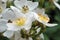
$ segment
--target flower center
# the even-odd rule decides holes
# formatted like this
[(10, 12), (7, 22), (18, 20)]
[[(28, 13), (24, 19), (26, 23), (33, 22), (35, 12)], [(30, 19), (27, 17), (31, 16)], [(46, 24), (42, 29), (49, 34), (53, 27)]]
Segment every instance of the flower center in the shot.
[(22, 13), (27, 13), (29, 10), (28, 6), (23, 6), (22, 9)]
[(47, 17), (41, 14), (38, 14), (40, 20), (44, 21), (45, 22), (49, 22), (50, 19)]
[(16, 19), (16, 20), (12, 22), (18, 26), (23, 26), (25, 24), (26, 20), (25, 18), (18, 18), (20, 19)]
[(0, 14), (2, 11), (2, 7), (0, 7)]

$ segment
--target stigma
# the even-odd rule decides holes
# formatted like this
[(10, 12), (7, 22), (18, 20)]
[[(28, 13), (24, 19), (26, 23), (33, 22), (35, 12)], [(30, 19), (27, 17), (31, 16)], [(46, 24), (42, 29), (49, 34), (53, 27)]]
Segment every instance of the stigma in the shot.
[(28, 6), (23, 5), (25, 6), (22, 7), (22, 13), (27, 13), (29, 10)]
[(25, 18), (19, 18), (14, 21), (12, 22), (16, 25), (19, 26), (23, 26), (25, 24), (26, 20)]

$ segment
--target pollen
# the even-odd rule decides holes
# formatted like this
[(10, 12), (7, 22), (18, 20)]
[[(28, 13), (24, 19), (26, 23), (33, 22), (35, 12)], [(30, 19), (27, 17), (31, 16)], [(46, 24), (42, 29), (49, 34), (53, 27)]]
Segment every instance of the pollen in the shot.
[(18, 19), (17, 19), (13, 22), (18, 26), (23, 26), (25, 24), (26, 20), (25, 18), (20, 18)]
[(22, 9), (22, 13), (27, 13), (29, 10), (28, 6), (23, 6)]
[(39, 13), (38, 15), (40, 20), (44, 22), (49, 22), (51, 20), (49, 18)]

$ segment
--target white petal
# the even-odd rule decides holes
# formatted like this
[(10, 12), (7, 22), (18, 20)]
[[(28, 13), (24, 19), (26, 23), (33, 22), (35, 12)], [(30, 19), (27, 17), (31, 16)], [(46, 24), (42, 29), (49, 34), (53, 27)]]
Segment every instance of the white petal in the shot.
[(24, 16), (24, 14), (20, 12), (20, 10), (13, 6), (11, 6), (11, 8), (14, 12), (17, 18), (18, 17)]
[(18, 0), (14, 1), (15, 6), (21, 9), (22, 9), (22, 8), (25, 4), (27, 0), (23, 0), (17, 1)]
[(7, 30), (4, 34), (3, 32), (3, 35), (9, 38), (11, 38), (13, 36), (14, 32), (12, 31)]
[(6, 3), (2, 4), (3, 11), (5, 8), (6, 10)]
[(0, 28), (0, 32), (3, 32), (7, 30), (7, 26), (6, 25), (2, 25), (0, 24), (1, 25)]
[(38, 28), (37, 31), (37, 33), (40, 32), (41, 28)]
[(15, 39), (14, 37), (15, 40), (19, 40), (21, 35), (20, 36), (20, 31), (16, 31), (15, 34)]
[(4, 1), (4, 4), (2, 0), (0, 0), (0, 7), (2, 7), (2, 10), (6, 9), (6, 3)]
[(54, 24), (50, 23), (52, 24), (48, 23), (42, 23), (49, 27), (53, 27), (58, 25), (59, 24)]
[(16, 31), (15, 34), (15, 40), (26, 40), (26, 39), (21, 37), (20, 31)]
[(6, 12), (2, 14), (3, 19), (12, 20), (14, 20), (16, 17), (13, 11), (11, 10), (10, 10), (6, 11)]
[(7, 28), (8, 26), (7, 30), (16, 31), (20, 30), (20, 27), (19, 27), (12, 23), (7, 23)]
[(6, 24), (8, 20), (2, 19), (0, 19), (0, 22), (4, 21)]
[(26, 14), (25, 15), (28, 19), (29, 20), (32, 22), (33, 21), (35, 21), (34, 13), (36, 12), (29, 12)]
[(7, 12), (8, 12), (9, 8), (5, 8), (7, 9), (3, 9), (2, 15), (3, 14)]
[(21, 11), (17, 8), (13, 6), (10, 6), (11, 9), (15, 12), (16, 12), (20, 13)]
[(2, 15), (7, 12), (8, 12), (9, 8), (5, 8), (7, 9), (2, 9), (2, 11), (0, 15)]
[(0, 32), (6, 31), (7, 29), (7, 25), (6, 27), (7, 20), (1, 19), (0, 20)]
[(54, 1), (55, 6), (60, 9), (60, 5), (56, 2)]
[(0, 13), (0, 18), (1, 20), (2, 16)]
[(43, 9), (37, 8), (34, 10), (33, 9), (34, 12), (39, 13), (45, 14), (45, 9), (41, 8)]
[(31, 28), (32, 24), (32, 19), (27, 19), (26, 23), (24, 27), (27, 31), (28, 30)]
[(38, 2), (35, 2), (27, 1), (27, 4), (26, 4), (29, 8), (29, 10), (35, 10), (33, 9), (37, 8), (38, 4)]
[(43, 40), (44, 40), (44, 36), (42, 32), (40, 35), (40, 38)]
[(44, 21), (40, 20), (39, 19), (39, 18), (37, 14), (35, 12), (34, 15), (35, 20), (36, 20), (42, 23)]

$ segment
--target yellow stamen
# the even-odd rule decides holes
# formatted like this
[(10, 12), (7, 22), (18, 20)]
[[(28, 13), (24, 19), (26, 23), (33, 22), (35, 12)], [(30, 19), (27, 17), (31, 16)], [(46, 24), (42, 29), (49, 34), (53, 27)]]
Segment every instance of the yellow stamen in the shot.
[(39, 13), (38, 15), (40, 20), (45, 22), (49, 22), (51, 20), (49, 18)]
[(22, 12), (25, 13), (27, 13), (29, 10), (28, 6), (23, 6), (22, 8)]
[(23, 26), (25, 24), (26, 20), (25, 18), (20, 18), (14, 21), (14, 23), (18, 26)]

